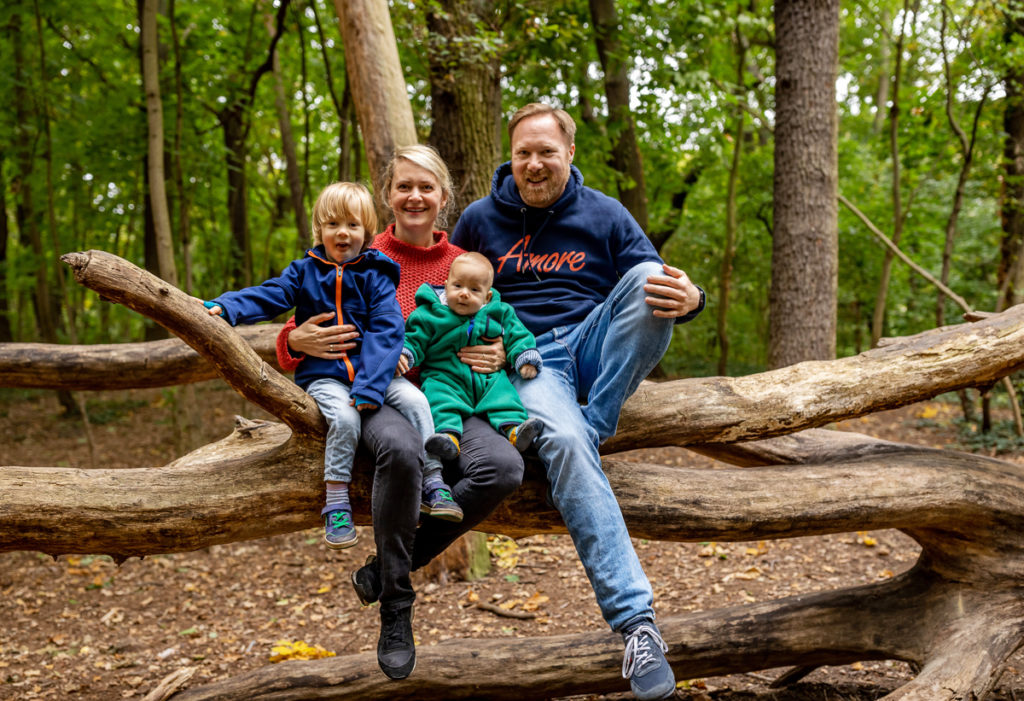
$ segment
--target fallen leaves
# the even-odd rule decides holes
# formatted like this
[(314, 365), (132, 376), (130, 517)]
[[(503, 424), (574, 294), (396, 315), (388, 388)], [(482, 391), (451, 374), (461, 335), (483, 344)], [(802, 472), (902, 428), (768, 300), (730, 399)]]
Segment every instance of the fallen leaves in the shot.
[(311, 660), (335, 656), (335, 653), (327, 650), (319, 645), (309, 645), (301, 640), (292, 642), (284, 640), (279, 640), (272, 649), (272, 654), (269, 659), (270, 662), (279, 662), (287, 660)]

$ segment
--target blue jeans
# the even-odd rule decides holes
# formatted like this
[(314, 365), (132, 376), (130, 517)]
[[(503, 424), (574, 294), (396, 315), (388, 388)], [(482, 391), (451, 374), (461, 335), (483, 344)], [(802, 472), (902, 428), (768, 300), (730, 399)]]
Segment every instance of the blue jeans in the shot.
[[(332, 378), (321, 378), (308, 385), (307, 392), (316, 402), (328, 425), (328, 433), (326, 438), (324, 480), (329, 481), (350, 482), (354, 457), (361, 433), (361, 417), (359, 412), (350, 405), (350, 387)], [(398, 410), (413, 426), (420, 435), (422, 444), (434, 431), (429, 405), (424, 394), (405, 378), (399, 377), (392, 380), (385, 392), (384, 403)], [(424, 476), (431, 472), (440, 474), (442, 467), (440, 461), (434, 456), (424, 455)]]
[(513, 381), (530, 416), (540, 418), (545, 425), (536, 443), (550, 483), (554, 504), (565, 521), (606, 622), (617, 632), (639, 618), (654, 618), (652, 589), (633, 547), (619, 507), (602, 468), (598, 446), (615, 433), (622, 405), (666, 352), (675, 321), (653, 316), (653, 308), (646, 304), (643, 287), (648, 276), (663, 274), (660, 263), (643, 263), (632, 268), (620, 280), (606, 300), (575, 326), (554, 328), (536, 339), (544, 367), (533, 381), (516, 377)]

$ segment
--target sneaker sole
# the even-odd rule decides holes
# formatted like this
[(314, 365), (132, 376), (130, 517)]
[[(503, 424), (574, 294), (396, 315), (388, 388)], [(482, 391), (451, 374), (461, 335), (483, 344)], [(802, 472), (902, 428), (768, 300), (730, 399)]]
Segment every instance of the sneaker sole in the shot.
[(428, 511), (430, 516), (443, 520), (453, 522), (462, 522), (464, 517), (463, 511), (456, 511), (448, 509), (433, 509)]
[(346, 549), (356, 545), (358, 541), (358, 535), (349, 540), (341, 542), (331, 542), (325, 538), (324, 541), (329, 549), (338, 550)]
[(362, 606), (366, 607), (372, 605), (378, 601), (377, 597), (371, 600), (363, 596), (360, 585), (358, 583), (356, 577), (356, 572), (353, 572), (350, 576), (350, 581), (352, 582), (353, 588)]

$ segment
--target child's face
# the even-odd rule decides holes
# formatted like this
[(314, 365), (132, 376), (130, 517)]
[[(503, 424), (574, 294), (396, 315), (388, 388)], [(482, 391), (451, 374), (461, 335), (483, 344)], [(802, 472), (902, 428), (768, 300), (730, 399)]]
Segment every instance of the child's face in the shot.
[(456, 262), (451, 268), (445, 284), (445, 289), (448, 306), (457, 314), (465, 316), (474, 314), (493, 298), (490, 287), (490, 275), (488, 271), (475, 264), (462, 262)]
[(365, 238), (365, 229), (358, 219), (351, 216), (341, 218), (332, 218), (325, 222), (321, 229), (321, 236), (325, 251), (329, 258), (336, 263), (341, 263), (358, 255), (362, 249)]

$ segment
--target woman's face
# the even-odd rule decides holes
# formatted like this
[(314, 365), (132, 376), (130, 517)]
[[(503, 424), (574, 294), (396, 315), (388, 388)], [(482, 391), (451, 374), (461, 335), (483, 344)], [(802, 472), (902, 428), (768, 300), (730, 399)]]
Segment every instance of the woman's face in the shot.
[(396, 224), (396, 233), (401, 239), (403, 233), (414, 233), (433, 232), (437, 217), (447, 201), (439, 182), (431, 172), (405, 159), (399, 159), (395, 164), (394, 173), (389, 194), (389, 203), (394, 213)]

